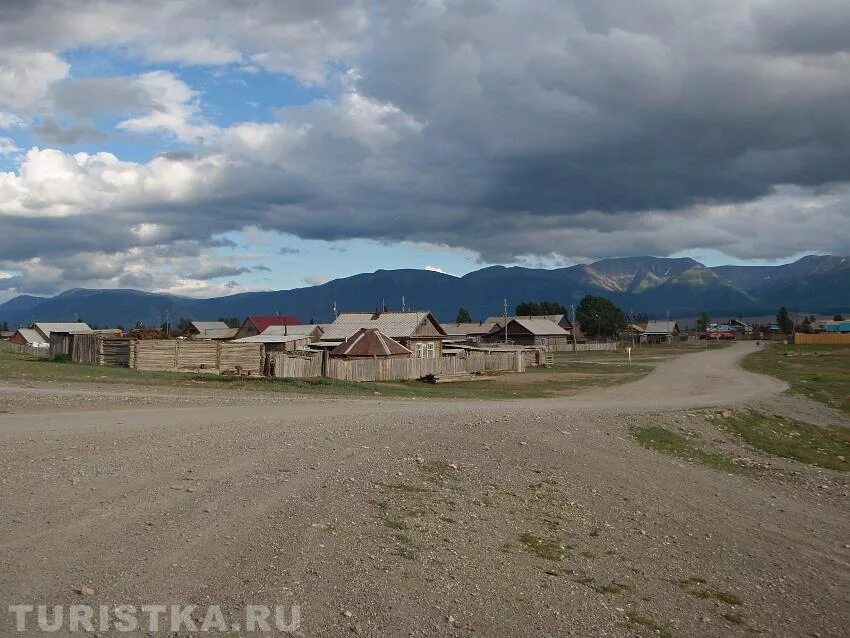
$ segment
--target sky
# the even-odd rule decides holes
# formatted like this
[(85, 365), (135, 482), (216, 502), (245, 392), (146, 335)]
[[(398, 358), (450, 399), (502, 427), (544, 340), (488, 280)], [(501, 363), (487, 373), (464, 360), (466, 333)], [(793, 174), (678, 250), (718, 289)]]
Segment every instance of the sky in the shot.
[(782, 263), (812, 252), (850, 255), (850, 3), (845, 0), (651, 0), (635, 3), (618, 0), (414, 0), (406, 2), (340, 0), (0, 1), (0, 301), (22, 294), (51, 295), (70, 288), (133, 288), (200, 296), (317, 285), (330, 279), (383, 268), (426, 268), (461, 275), (491, 263), (554, 267), (618, 256), (691, 256), (709, 265)]

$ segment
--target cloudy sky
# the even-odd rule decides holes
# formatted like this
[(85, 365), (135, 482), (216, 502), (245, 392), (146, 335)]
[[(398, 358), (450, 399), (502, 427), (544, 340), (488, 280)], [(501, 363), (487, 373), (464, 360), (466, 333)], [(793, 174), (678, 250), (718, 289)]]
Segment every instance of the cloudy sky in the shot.
[(625, 255), (690, 255), (710, 263), (772, 263), (815, 252), (850, 254), (850, 9), (847, 0), (535, 0), (413, 0), (406, 2), (328, 0), (0, 1), (0, 301), (20, 293), (51, 294), (72, 287), (129, 287), (197, 295), (302, 286), (377, 268), (434, 268), (460, 275), (490, 262), (551, 266)]

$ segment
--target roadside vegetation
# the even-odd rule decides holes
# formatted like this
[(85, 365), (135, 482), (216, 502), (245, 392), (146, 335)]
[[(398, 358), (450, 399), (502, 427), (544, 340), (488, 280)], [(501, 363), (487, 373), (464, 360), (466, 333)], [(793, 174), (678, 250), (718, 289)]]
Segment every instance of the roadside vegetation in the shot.
[(754, 411), (743, 411), (721, 421), (720, 428), (739, 437), (750, 446), (768, 453), (816, 466), (839, 471), (850, 471), (850, 430), (840, 427), (818, 426), (773, 415), (767, 415)]
[(804, 395), (850, 415), (850, 347), (839, 345), (834, 346), (790, 345), (777, 344), (763, 349), (751, 355), (744, 360), (743, 367), (750, 371), (774, 376), (787, 382), (792, 393)]
[(742, 473), (749, 472), (752, 468), (737, 463), (731, 458), (721, 453), (704, 449), (694, 444), (684, 436), (659, 426), (652, 426), (648, 427), (636, 427), (632, 429), (632, 433), (641, 446), (688, 461), (702, 464), (722, 471), (734, 473)]

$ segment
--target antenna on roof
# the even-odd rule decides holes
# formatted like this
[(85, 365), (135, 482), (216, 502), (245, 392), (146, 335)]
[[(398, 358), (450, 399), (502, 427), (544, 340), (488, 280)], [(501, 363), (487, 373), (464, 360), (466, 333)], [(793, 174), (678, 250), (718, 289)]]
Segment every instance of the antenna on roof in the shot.
[(338, 315), (337, 304), (335, 300), (333, 303), (333, 311), (335, 319), (339, 316)]
[(401, 299), (402, 305), (402, 312), (405, 312), (406, 310), (405, 301), (405, 297), (406, 296), (402, 295), (402, 301)]

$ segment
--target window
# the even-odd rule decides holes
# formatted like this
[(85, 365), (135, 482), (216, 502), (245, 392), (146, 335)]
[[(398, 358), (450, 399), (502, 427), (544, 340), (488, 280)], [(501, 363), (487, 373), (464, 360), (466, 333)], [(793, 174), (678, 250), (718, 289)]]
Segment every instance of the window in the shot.
[(428, 342), (427, 345), (427, 358), (435, 358), (435, 346), (434, 342)]

